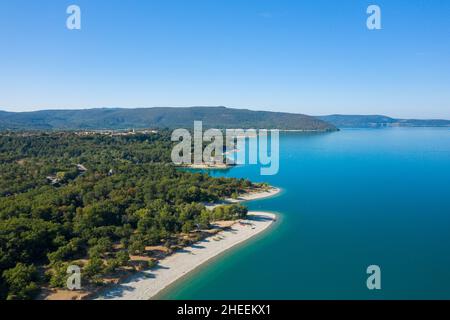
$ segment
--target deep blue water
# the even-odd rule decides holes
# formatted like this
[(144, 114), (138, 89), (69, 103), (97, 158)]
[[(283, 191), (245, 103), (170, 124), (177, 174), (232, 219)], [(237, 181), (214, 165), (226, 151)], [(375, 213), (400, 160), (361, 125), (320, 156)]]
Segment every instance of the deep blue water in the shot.
[[(166, 299), (407, 299), (450, 298), (450, 129), (420, 128), (394, 128), (390, 129), (359, 129), (320, 134), (282, 134), (280, 142), (280, 172), (274, 176), (260, 176), (258, 166), (237, 167), (225, 172), (214, 172), (216, 176), (246, 177), (253, 181), (266, 181), (283, 189), (283, 193), (274, 198), (247, 203), (250, 209), (278, 212), (281, 217), (271, 230), (212, 261), (173, 286), (161, 296)], [(382, 289), (378, 291), (369, 291), (366, 286), (366, 268), (371, 264), (380, 265)]]

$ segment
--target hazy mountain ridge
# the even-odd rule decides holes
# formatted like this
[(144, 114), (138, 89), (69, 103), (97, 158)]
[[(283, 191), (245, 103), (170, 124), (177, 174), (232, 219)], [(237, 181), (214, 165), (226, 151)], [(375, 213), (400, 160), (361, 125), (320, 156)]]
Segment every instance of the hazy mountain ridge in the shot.
[(329, 115), (325, 116), (317, 116), (316, 118), (320, 119), (334, 125), (339, 128), (368, 128), (372, 127), (376, 128), (387, 127), (450, 127), (450, 120), (436, 119), (398, 119), (389, 117), (382, 115)]
[(101, 129), (160, 128), (192, 128), (194, 121), (203, 121), (204, 127), (225, 128), (242, 128), (300, 130), (335, 131), (336, 127), (316, 118), (307, 115), (276, 112), (258, 111), (253, 111), (245, 109), (234, 109), (222, 107), (203, 107), (171, 108), (145, 108), (133, 109), (111, 108), (72, 110), (49, 110), (17, 113), (0, 111), (0, 130), (66, 130)]

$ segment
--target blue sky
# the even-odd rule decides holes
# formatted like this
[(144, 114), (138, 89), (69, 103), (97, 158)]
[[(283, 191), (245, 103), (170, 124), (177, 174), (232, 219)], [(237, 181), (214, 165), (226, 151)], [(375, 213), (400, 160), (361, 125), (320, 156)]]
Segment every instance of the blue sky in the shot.
[[(0, 0), (0, 109), (14, 111), (61, 108), (180, 106), (219, 105), (264, 110), (295, 112), (317, 115), (336, 113), (359, 114), (383, 114), (400, 117), (435, 118), (450, 118), (450, 0), (391, 0), (387, 1), (341, 0), (288, 1), (284, 0), (45, 0)], [(82, 30), (72, 32), (66, 28), (66, 8), (71, 4), (80, 5), (82, 12)], [(382, 11), (382, 30), (370, 31), (366, 28), (366, 10), (369, 4), (378, 4)]]

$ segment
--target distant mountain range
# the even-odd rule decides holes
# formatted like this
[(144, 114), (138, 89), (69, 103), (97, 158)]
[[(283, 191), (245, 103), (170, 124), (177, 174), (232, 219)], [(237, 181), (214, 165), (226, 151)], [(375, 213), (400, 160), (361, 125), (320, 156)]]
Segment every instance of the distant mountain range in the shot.
[(338, 128), (371, 128), (394, 127), (450, 127), (450, 120), (431, 120), (397, 119), (381, 115), (331, 115), (314, 117), (302, 114), (260, 111), (255, 111), (222, 107), (191, 107), (183, 108), (170, 107), (166, 108), (139, 108), (135, 109), (115, 108), (106, 108), (71, 110), (49, 110), (30, 112), (12, 112), (0, 111), (0, 130), (112, 130), (154, 128), (192, 128), (194, 121), (202, 121), (205, 128), (244, 128), (294, 130), (317, 131), (334, 131)]
[(317, 118), (327, 122), (339, 128), (371, 128), (394, 127), (450, 127), (450, 120), (432, 119), (428, 120), (408, 119), (398, 119), (380, 115), (330, 115), (326, 116), (318, 116)]
[(121, 129), (164, 128), (192, 128), (194, 121), (203, 121), (204, 127), (215, 128), (241, 128), (297, 130), (332, 131), (337, 130), (335, 126), (314, 117), (301, 114), (296, 114), (276, 112), (254, 111), (243, 109), (234, 109), (222, 107), (205, 107), (171, 108), (140, 108), (136, 109), (108, 108), (76, 110), (50, 110), (30, 112), (10, 112), (0, 111), (0, 130), (93, 130), (106, 129), (117, 130)]

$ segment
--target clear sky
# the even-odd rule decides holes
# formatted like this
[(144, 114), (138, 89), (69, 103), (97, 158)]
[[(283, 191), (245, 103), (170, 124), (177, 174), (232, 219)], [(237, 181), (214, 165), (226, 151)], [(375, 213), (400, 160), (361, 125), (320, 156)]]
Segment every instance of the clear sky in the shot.
[[(295, 112), (317, 115), (336, 113), (357, 114), (384, 114), (397, 117), (450, 118), (450, 0), (309, 0), (126, 0), (0, 0), (0, 109), (14, 111), (60, 108), (186, 106), (218, 105), (263, 110)], [(366, 26), (366, 10), (369, 4), (378, 4), (382, 11), (382, 30), (369, 31)], [(82, 30), (66, 29), (66, 8), (73, 3), (79, 5), (82, 11)]]

